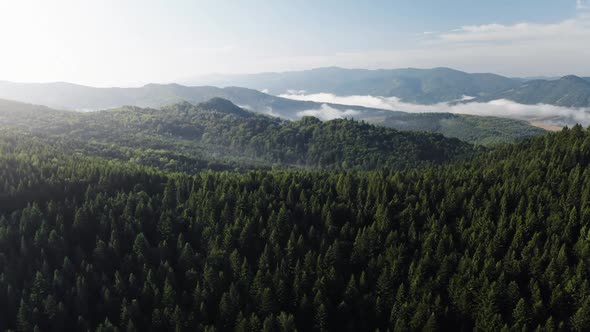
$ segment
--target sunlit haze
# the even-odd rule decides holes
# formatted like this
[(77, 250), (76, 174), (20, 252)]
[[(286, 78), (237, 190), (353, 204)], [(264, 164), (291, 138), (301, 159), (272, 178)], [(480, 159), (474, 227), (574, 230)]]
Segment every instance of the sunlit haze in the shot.
[(371, 5), (358, 1), (145, 1), (76, 1), (58, 0), (50, 1), (12, 1), (0, 2), (0, 80), (31, 82), (65, 81), (98, 86), (129, 86), (155, 82), (182, 82), (198, 76), (214, 73), (245, 73), (296, 70), (327, 66), (363, 68), (433, 67), (442, 66), (473, 72), (493, 72), (509, 76), (561, 75), (567, 74), (590, 75), (587, 62), (590, 57), (590, 4), (585, 1), (478, 1), (477, 6), (471, 1), (371, 1)]

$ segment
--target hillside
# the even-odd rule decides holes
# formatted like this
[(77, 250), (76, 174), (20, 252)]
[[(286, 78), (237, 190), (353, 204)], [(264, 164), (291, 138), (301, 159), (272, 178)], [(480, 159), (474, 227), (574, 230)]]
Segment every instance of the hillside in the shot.
[[(406, 121), (426, 123), (429, 116), (355, 106), (292, 100), (263, 93), (255, 90), (235, 87), (219, 88), (209, 86), (189, 87), (176, 84), (161, 85), (151, 84), (138, 88), (96, 88), (63, 83), (27, 84), (0, 82), (0, 97), (36, 104), (46, 105), (58, 109), (81, 110), (93, 110), (115, 108), (130, 105), (142, 107), (158, 108), (185, 101), (194, 104), (207, 101), (213, 98), (223, 98), (254, 112), (280, 117), (285, 119), (296, 120), (309, 113), (329, 119), (334, 118), (353, 118), (357, 120), (364, 120), (380, 125), (383, 119), (389, 117), (402, 118)], [(435, 131), (451, 137), (458, 137), (470, 143), (509, 141), (509, 137), (524, 137), (537, 133), (532, 127), (528, 128), (515, 120), (504, 120), (511, 125), (500, 128), (494, 128), (491, 122), (483, 118), (479, 121), (488, 123), (491, 130), (485, 131), (476, 131), (472, 122), (455, 122), (455, 126), (459, 126), (457, 132), (469, 132), (474, 134), (458, 136), (453, 132), (447, 131), (445, 126), (439, 127)], [(430, 127), (436, 127), (437, 119), (434, 115), (431, 123), (407, 129), (431, 131)], [(507, 129), (513, 127), (515, 131), (506, 133)], [(391, 126), (402, 130), (402, 127)]]
[(202, 86), (192, 87), (175, 84), (149, 84), (142, 87), (132, 88), (98, 88), (65, 83), (16, 83), (0, 81), (0, 98), (28, 103), (43, 105), (57, 109), (74, 110), (99, 110), (116, 108), (128, 105), (157, 108), (185, 101), (194, 104), (204, 102), (216, 97), (226, 99), (237, 105), (259, 113), (274, 115), (289, 119), (296, 119), (302, 117), (297, 113), (305, 111), (322, 109), (322, 105), (327, 105), (336, 110), (355, 110), (355, 116), (359, 119), (382, 116), (390, 111), (363, 107), (306, 101), (298, 101), (274, 96), (250, 89), (235, 87), (218, 88), (211, 86)]
[(423, 131), (443, 134), (446, 137), (455, 137), (467, 142), (479, 145), (492, 146), (499, 144), (519, 141), (527, 138), (545, 133), (546, 131), (540, 128), (534, 127), (524, 121), (503, 118), (443, 113), (423, 113), (417, 114), (403, 113), (389, 116), (382, 119), (376, 119), (373, 123), (384, 126), (401, 130)]
[(202, 84), (209, 84), (221, 86), (236, 85), (261, 90), (266, 90), (275, 95), (286, 93), (290, 91), (304, 91), (308, 93), (332, 93), (338, 95), (353, 95), (396, 96), (407, 102), (427, 104), (457, 100), (467, 96), (486, 96), (519, 86), (519, 82), (499, 75), (491, 74), (471, 74), (447, 68), (419, 69), (410, 68), (404, 69), (372, 70), (330, 67), (310, 70), (278, 73), (270, 73), (213, 77), (190, 81)]
[(536, 80), (525, 82), (521, 86), (479, 99), (484, 101), (496, 99), (506, 99), (518, 102), (524, 104), (547, 104), (568, 107), (590, 107), (590, 82), (577, 76), (569, 75), (556, 80)]
[[(378, 70), (353, 70), (337, 68), (323, 68), (308, 71), (225, 77), (234, 84), (250, 88), (230, 86), (223, 88), (211, 86), (185, 86), (177, 84), (153, 84), (132, 88), (98, 88), (65, 83), (24, 83), (0, 82), (0, 98), (42, 105), (58, 109), (79, 110), (96, 110), (116, 108), (126, 105), (156, 108), (184, 101), (195, 104), (217, 97), (229, 100), (235, 104), (253, 111), (293, 120), (299, 118), (309, 111), (319, 112), (327, 107), (335, 114), (330, 117), (353, 117), (359, 120), (376, 118), (388, 115), (386, 110), (356, 106), (287, 99), (272, 94), (286, 93), (290, 90), (312, 93), (325, 92), (343, 96), (358, 95), (385, 96), (395, 96), (406, 102), (422, 104), (433, 104), (441, 102), (456, 102), (467, 96), (476, 98), (465, 102), (479, 101), (484, 102), (500, 99), (505, 99), (524, 104), (546, 104), (568, 107), (590, 107), (590, 81), (573, 75), (566, 76), (559, 79), (512, 79), (492, 74), (471, 74), (446, 68)], [(230, 81), (211, 80), (206, 82), (219, 85), (227, 85)], [(268, 90), (271, 95), (253, 89)], [(268, 86), (277, 86), (273, 90)]]
[(446, 138), (439, 134), (404, 132), (350, 120), (338, 119), (324, 122), (312, 117), (305, 117), (298, 121), (287, 121), (246, 111), (225, 100), (216, 98), (197, 105), (184, 102), (159, 109), (127, 107), (116, 110), (85, 113), (56, 111), (31, 105), (9, 102), (0, 103), (0, 127), (36, 135), (66, 147), (79, 149), (83, 153), (133, 161), (145, 165), (156, 164), (162, 169), (195, 172), (208, 167), (209, 161), (226, 165), (270, 166), (308, 168), (351, 169), (374, 169), (392, 167), (397, 169), (446, 161), (466, 155), (474, 151), (470, 145), (456, 139)]
[[(0, 132), (0, 330), (43, 330), (239, 330), (305, 331), (310, 330), (531, 330), (540, 325), (544, 330), (589, 330), (590, 290), (587, 283), (590, 252), (587, 223), (590, 216), (590, 132), (579, 127), (538, 137), (516, 145), (508, 145), (468, 161), (418, 170), (367, 172), (316, 172), (300, 171), (204, 172), (194, 175), (162, 172), (147, 166), (61, 151), (34, 139)], [(134, 118), (124, 110), (105, 114)], [(136, 119), (153, 111), (139, 110)], [(188, 107), (178, 112), (198, 112)]]

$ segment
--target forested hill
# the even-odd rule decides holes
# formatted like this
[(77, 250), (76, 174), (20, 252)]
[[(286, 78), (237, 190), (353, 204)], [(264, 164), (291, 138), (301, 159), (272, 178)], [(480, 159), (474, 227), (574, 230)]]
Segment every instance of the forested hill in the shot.
[(306, 117), (298, 121), (287, 121), (246, 111), (226, 100), (217, 98), (195, 106), (186, 102), (158, 109), (127, 107), (121, 109), (86, 113), (56, 111), (13, 102), (4, 102), (5, 107), (0, 107), (0, 126), (34, 134), (70, 149), (74, 149), (86, 154), (131, 161), (144, 165), (157, 166), (165, 170), (195, 172), (205, 169), (213, 162), (214, 168), (229, 168), (246, 166), (345, 169), (357, 169), (402, 168), (443, 162), (467, 156), (475, 150), (472, 146), (457, 139), (446, 138), (439, 134), (404, 132), (352, 120), (340, 119), (323, 122), (315, 118)]
[(467, 142), (474, 144), (488, 146), (495, 146), (504, 143), (508, 143), (520, 141), (533, 136), (540, 135), (546, 132), (544, 129), (534, 127), (524, 121), (497, 117), (477, 116), (462, 114), (440, 113), (423, 113), (413, 114), (400, 112), (383, 118), (376, 119), (370, 122), (376, 124), (401, 130), (423, 131), (440, 133), (447, 137), (455, 137)]
[[(288, 99), (245, 88), (235, 87), (220, 88), (211, 86), (202, 86), (192, 87), (175, 84), (150, 84), (136, 88), (97, 88), (65, 83), (55, 83), (33, 84), (4, 82), (0, 81), (0, 98), (44, 105), (58, 109), (79, 110), (97, 110), (117, 108), (127, 105), (156, 108), (186, 101), (194, 104), (205, 103), (212, 98), (223, 98), (243, 107), (258, 113), (280, 117), (284, 119), (297, 120), (309, 113), (328, 118), (341, 116), (346, 113), (357, 120), (364, 120), (398, 129), (408, 126), (417, 130), (424, 130), (438, 132), (448, 137), (455, 137), (476, 144), (492, 142), (511, 142), (517, 139), (539, 134), (540, 130), (518, 120), (506, 119), (500, 124), (492, 118), (486, 117), (473, 118), (474, 121), (461, 121), (449, 113), (444, 113), (444, 117), (454, 117), (454, 122), (431, 126), (439, 121), (439, 115), (434, 114), (426, 115), (350, 105), (345, 105)], [(461, 81), (464, 87), (477, 85), (464, 77)], [(464, 93), (457, 97), (452, 93), (452, 100), (461, 98)], [(402, 123), (397, 119), (404, 119)]]
[(525, 104), (548, 104), (569, 107), (590, 107), (590, 81), (584, 79), (574, 75), (569, 75), (558, 79), (552, 80), (534, 80), (523, 83), (521, 86), (506, 90), (499, 93), (477, 99), (483, 101), (498, 99), (506, 99)]
[(33, 137), (2, 135), (0, 149), (0, 330), (152, 330), (236, 331), (382, 330), (590, 330), (590, 228), (590, 132), (578, 126), (558, 133), (541, 136), (517, 145), (507, 145), (468, 161), (419, 170), (363, 172), (253, 171), (244, 173), (208, 172), (191, 175), (158, 171), (128, 162), (120, 162), (48, 149)]

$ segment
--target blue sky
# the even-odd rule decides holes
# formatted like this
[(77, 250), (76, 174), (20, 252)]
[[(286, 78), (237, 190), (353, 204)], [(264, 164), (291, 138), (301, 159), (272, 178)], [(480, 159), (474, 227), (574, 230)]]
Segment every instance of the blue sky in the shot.
[(0, 39), (3, 45), (0, 55), (0, 80), (29, 81), (67, 81), (100, 86), (144, 84), (150, 82), (171, 82), (211, 73), (236, 73), (295, 70), (326, 66), (365, 68), (427, 67), (444, 66), (475, 72), (497, 72), (504, 75), (521, 76), (577, 74), (590, 75), (586, 59), (590, 58), (590, 2), (586, 0), (550, 0), (541, 1), (519, 0), (469, 1), (465, 0), (395, 1), (301, 1), (259, 0), (255, 1), (121, 0), (86, 1), (70, 0), (23, 0), (0, 2)]
[(382, 1), (333, 1), (304, 0), (300, 1), (238, 1), (197, 3), (189, 0), (182, 7), (162, 8), (170, 11), (171, 16), (178, 15), (177, 10), (182, 9), (182, 18), (198, 29), (203, 26), (191, 14), (196, 13), (199, 21), (205, 20), (205, 26), (224, 37), (237, 37), (231, 42), (249, 45), (271, 43), (295, 53), (347, 51), (352, 49), (397, 47), (411, 44), (416, 41), (416, 35), (426, 31), (449, 31), (465, 25), (475, 25), (491, 23), (513, 24), (525, 21), (548, 23), (559, 21), (577, 15), (576, 1), (532, 1), (528, 0), (458, 1)]

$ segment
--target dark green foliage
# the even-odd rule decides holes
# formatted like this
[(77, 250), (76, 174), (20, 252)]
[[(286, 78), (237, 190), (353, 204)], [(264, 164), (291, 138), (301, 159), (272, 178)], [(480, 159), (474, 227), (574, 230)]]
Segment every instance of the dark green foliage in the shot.
[[(541, 136), (516, 145), (504, 145), (471, 160), (423, 169), (337, 172), (290, 170), (235, 172), (168, 173), (132, 163), (68, 153), (48, 147), (32, 137), (2, 135), (0, 147), (0, 330), (217, 330), (264, 331), (351, 330), (532, 330), (537, 328), (587, 330), (589, 326), (590, 298), (589, 272), (590, 256), (590, 132), (579, 127)], [(294, 126), (315, 126), (315, 120), (308, 119)], [(352, 125), (347, 120), (335, 124)]]
[[(328, 104), (330, 108), (345, 110), (353, 109), (356, 113), (354, 118), (378, 125), (401, 130), (423, 131), (442, 134), (447, 137), (455, 137), (472, 144), (491, 145), (499, 143), (511, 142), (535, 135), (542, 134), (544, 130), (531, 126), (520, 120), (445, 113), (430, 113), (426, 114), (379, 110), (353, 106)], [(97, 128), (89, 130), (88, 126), (96, 126), (97, 117), (85, 116), (95, 122), (80, 124), (82, 116), (70, 113), (56, 111), (43, 107), (4, 100), (0, 100), (0, 123), (12, 123), (20, 117), (22, 126), (26, 128), (46, 131), (51, 130), (63, 133), (63, 121), (68, 123), (66, 130), (71, 130), (77, 127), (94, 135)], [(250, 90), (237, 88), (227, 88), (222, 91), (231, 91), (237, 95), (237, 100), (256, 111), (272, 109), (272, 114), (289, 119), (300, 119), (298, 112), (313, 109), (320, 109), (323, 104), (291, 100), (272, 96), (260, 97), (251, 96)], [(198, 105), (201, 111), (232, 114), (238, 117), (254, 117), (253, 113), (240, 108), (226, 99), (214, 98)], [(148, 158), (147, 162), (152, 163), (159, 159), (169, 158), (171, 151), (167, 148), (171, 145), (161, 142), (154, 148), (158, 158)], [(142, 129), (141, 136), (136, 133), (128, 133), (123, 137), (117, 137), (124, 142), (145, 142), (149, 133)], [(186, 134), (194, 123), (182, 123), (180, 134)], [(109, 121), (123, 121), (127, 126), (130, 116), (124, 117), (109, 117)], [(170, 108), (190, 108), (190, 104), (183, 102)], [(203, 126), (210, 125), (211, 117), (199, 120)], [(135, 111), (140, 112), (145, 110), (140, 108), (126, 107), (127, 113)], [(112, 146), (94, 147), (100, 151), (106, 148), (113, 150)], [(90, 135), (91, 142), (95, 145), (96, 137)], [(152, 145), (159, 142), (151, 136)], [(139, 160), (147, 159), (144, 152)], [(129, 151), (120, 151), (120, 154), (129, 154)], [(196, 160), (186, 160), (181, 163), (193, 162)], [(140, 125), (149, 127), (150, 123), (145, 123)], [(175, 137), (177, 133), (173, 133), (168, 139)], [(193, 155), (202, 151), (192, 151)], [(158, 119), (159, 122), (171, 122)], [(205, 95), (216, 95), (214, 92)]]
[[(291, 120), (300, 119), (303, 111), (327, 108), (343, 111), (353, 110), (355, 119), (402, 130), (413, 130), (440, 133), (448, 137), (456, 137), (470, 143), (488, 145), (514, 141), (544, 132), (517, 120), (471, 116), (467, 117), (445, 113), (427, 115), (355, 106), (295, 100), (267, 94), (254, 90), (236, 87), (217, 88), (209, 86), (197, 87), (188, 87), (176, 84), (161, 85), (157, 84), (150, 84), (140, 88), (93, 88), (64, 83), (26, 84), (20, 83), (0, 82), (0, 98), (4, 98), (45, 105), (60, 109), (91, 110), (107, 109), (129, 105), (157, 108), (186, 101), (194, 104), (199, 103), (202, 110), (214, 110), (228, 114), (247, 116), (247, 112), (223, 100), (225, 99), (259, 113), (268, 114)], [(495, 75), (487, 74), (467, 74), (443, 68), (429, 70), (400, 70), (398, 74), (393, 73), (394, 80), (374, 81), (378, 85), (397, 85), (393, 90), (377, 88), (377, 91), (354, 92), (354, 83), (349, 79), (347, 84), (352, 84), (350, 94), (368, 94), (387, 95), (394, 92), (418, 102), (428, 102), (436, 100), (449, 101), (460, 99), (467, 94), (473, 96), (484, 96), (514, 87), (515, 81)], [(0, 109), (25, 109), (30, 106), (0, 100)], [(384, 72), (365, 71), (351, 72), (344, 70), (346, 76), (384, 75)], [(321, 80), (313, 80), (313, 84), (325, 85)], [(429, 95), (425, 101), (416, 95)], [(38, 107), (38, 111), (48, 111), (47, 109)], [(319, 70), (318, 76), (323, 76), (323, 70)], [(320, 88), (319, 92), (328, 92)]]
[(374, 122), (377, 124), (401, 130), (407, 130), (422, 131), (440, 133), (447, 137), (454, 137), (473, 144), (491, 146), (503, 143), (509, 143), (545, 133), (543, 129), (531, 126), (524, 121), (504, 118), (476, 116), (460, 114), (440, 113), (427, 113), (417, 114), (399, 113)]
[(281, 167), (345, 169), (358, 169), (401, 168), (437, 163), (462, 157), (474, 151), (471, 146), (456, 139), (446, 138), (439, 134), (404, 132), (345, 119), (322, 122), (315, 118), (307, 117), (295, 122), (282, 120), (245, 111), (226, 100), (217, 98), (195, 106), (188, 103), (181, 103), (158, 110), (127, 107), (117, 110), (83, 113), (53, 111), (49, 109), (39, 110), (34, 106), (7, 102), (6, 107), (0, 107), (0, 126), (30, 133), (54, 146), (88, 155), (125, 160), (144, 165), (155, 166), (163, 170), (193, 173), (206, 169), (221, 170), (276, 166)]

